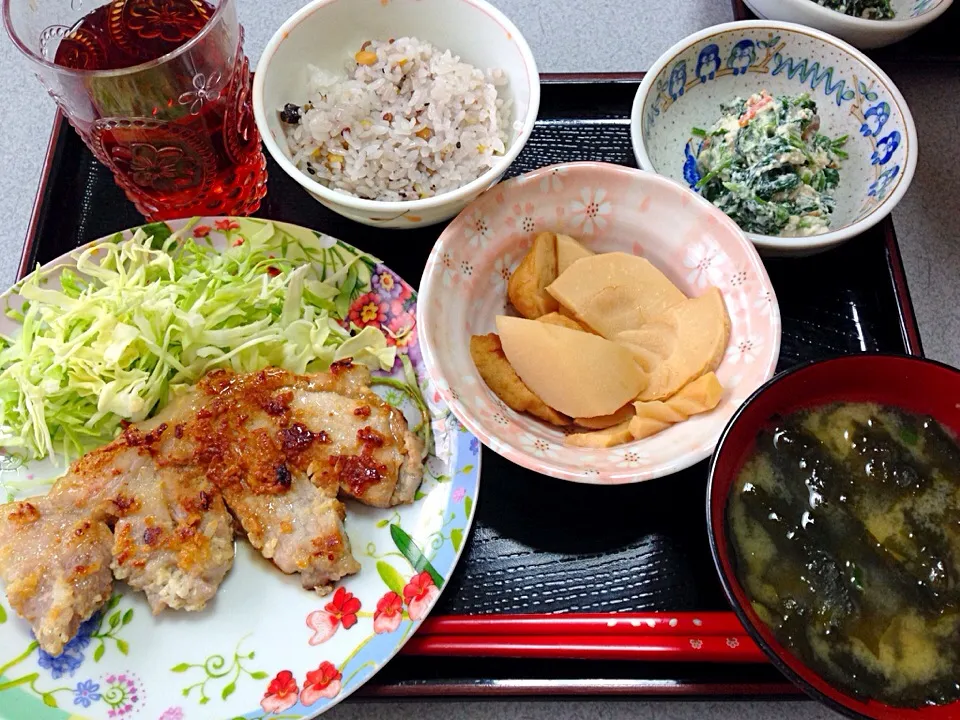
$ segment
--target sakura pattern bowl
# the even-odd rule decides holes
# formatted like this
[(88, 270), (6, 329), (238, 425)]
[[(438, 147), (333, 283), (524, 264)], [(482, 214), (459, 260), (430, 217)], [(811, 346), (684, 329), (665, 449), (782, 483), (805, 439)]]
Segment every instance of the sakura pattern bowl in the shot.
[[(433, 385), (458, 419), (489, 448), (518, 465), (559, 479), (592, 484), (627, 484), (660, 477), (686, 468), (710, 456), (723, 429), (743, 400), (773, 375), (779, 353), (782, 323), (775, 294), (758, 254), (739, 228), (718, 209), (681, 185), (650, 173), (605, 163), (572, 163), (544, 168), (501, 183), (480, 196), (445, 229), (431, 253), (421, 280), (417, 322), (423, 359)], [(530, 247), (535, 233), (548, 230), (567, 233), (597, 252), (622, 251), (645, 256), (689, 296), (701, 295), (711, 284), (721, 290), (733, 325), (728, 347), (717, 373), (725, 391), (716, 410), (690, 419), (649, 438), (608, 449), (587, 449), (564, 446), (562, 430), (508, 409), (482, 381), (469, 352), (470, 336), (495, 331), (495, 316), (512, 312), (507, 302), (506, 281)]]
[(685, 38), (669, 49), (646, 75), (635, 98), (631, 115), (631, 140), (639, 166), (693, 186), (701, 179), (695, 158), (702, 140), (692, 135), (692, 127), (708, 128), (720, 117), (720, 104), (739, 96), (745, 98), (764, 89), (775, 96), (808, 93), (816, 103), (822, 121), (821, 132), (834, 138), (848, 135), (844, 150), (849, 156), (840, 164), (840, 184), (833, 193), (836, 204), (827, 233), (805, 237), (781, 237), (747, 233), (763, 254), (774, 255), (808, 255), (831, 248), (868, 230), (889, 214), (905, 194), (913, 178), (918, 156), (917, 130), (905, 100), (891, 80), (877, 65), (855, 48), (823, 32), (791, 23), (762, 20), (737, 22), (711, 27)]

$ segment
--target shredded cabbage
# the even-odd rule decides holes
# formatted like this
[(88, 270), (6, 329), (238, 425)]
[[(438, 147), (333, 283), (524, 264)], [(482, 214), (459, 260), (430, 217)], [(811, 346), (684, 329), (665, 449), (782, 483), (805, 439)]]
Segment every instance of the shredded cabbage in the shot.
[(344, 328), (340, 322), (356, 284), (355, 257), (326, 280), (311, 262), (283, 258), (288, 241), (270, 223), (240, 244), (221, 250), (164, 231), (152, 235), (139, 229), (130, 240), (97, 243), (79, 254), (76, 270), (63, 269), (58, 290), (47, 273), (37, 270), (24, 280), (18, 294), (25, 300), (21, 309), (8, 311), (23, 327), (16, 337), (0, 337), (0, 445), (36, 460), (58, 451), (71, 458), (116, 436), (122, 421), (142, 421), (214, 367), (228, 367), (244, 373), (275, 365), (297, 373), (323, 371), (333, 362), (348, 357), (373, 369), (393, 367), (397, 350), (376, 327)]

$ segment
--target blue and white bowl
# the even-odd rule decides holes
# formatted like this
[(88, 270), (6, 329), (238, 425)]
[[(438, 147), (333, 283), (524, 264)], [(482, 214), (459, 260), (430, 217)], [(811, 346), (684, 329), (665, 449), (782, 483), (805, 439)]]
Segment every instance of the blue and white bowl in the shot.
[(834, 194), (836, 201), (829, 232), (808, 237), (778, 237), (747, 233), (764, 254), (803, 255), (822, 251), (861, 234), (887, 216), (905, 194), (915, 172), (918, 149), (916, 128), (906, 102), (889, 77), (857, 49), (825, 33), (792, 23), (758, 20), (717, 25), (690, 36), (669, 49), (646, 75), (635, 98), (631, 116), (632, 144), (639, 166), (693, 187), (699, 179), (694, 159), (700, 140), (690, 132), (693, 127), (710, 127), (720, 116), (720, 104), (739, 96), (745, 98), (764, 89), (775, 96), (808, 92), (817, 104), (822, 132), (832, 137), (849, 135), (845, 150), (850, 154), (840, 167), (840, 183)]

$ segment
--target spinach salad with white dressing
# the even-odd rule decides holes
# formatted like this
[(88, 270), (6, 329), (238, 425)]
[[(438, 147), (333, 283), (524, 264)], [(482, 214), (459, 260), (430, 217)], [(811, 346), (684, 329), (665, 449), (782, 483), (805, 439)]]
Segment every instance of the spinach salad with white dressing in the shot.
[(821, 6), (855, 17), (878, 20), (890, 19), (894, 18), (895, 13), (891, 6), (890, 0), (814, 0)]
[(696, 162), (696, 190), (730, 217), (745, 231), (772, 236), (809, 236), (827, 232), (835, 205), (832, 191), (839, 185), (839, 165), (848, 155), (842, 148), (847, 140), (846, 135), (833, 139), (820, 133), (820, 120), (815, 102), (805, 93), (794, 97), (782, 96), (775, 98), (764, 90), (745, 99), (739, 97), (721, 106), (721, 118), (709, 129), (693, 128), (692, 133), (701, 139), (690, 162)]

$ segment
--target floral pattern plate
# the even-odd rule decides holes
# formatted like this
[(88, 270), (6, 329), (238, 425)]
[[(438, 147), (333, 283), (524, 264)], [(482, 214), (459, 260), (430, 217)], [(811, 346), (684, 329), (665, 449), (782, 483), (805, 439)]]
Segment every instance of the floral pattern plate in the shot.
[[(26, 623), (14, 614), (0, 595), (0, 720), (41, 720), (71, 717), (182, 720), (192, 718), (311, 718), (327, 710), (371, 678), (402, 647), (432, 607), (453, 570), (469, 530), (478, 490), (480, 463), (478, 441), (452, 416), (425, 372), (417, 338), (415, 290), (377, 260), (332, 237), (287, 224), (272, 223), (289, 257), (314, 262), (329, 275), (357, 255), (356, 272), (344, 276), (349, 302), (348, 322), (379, 325), (397, 349), (411, 360), (429, 410), (435, 440), (422, 486), (413, 505), (388, 511), (350, 503), (346, 526), (362, 571), (340, 583), (333, 594), (322, 598), (301, 588), (297, 579), (282, 574), (240, 540), (235, 563), (211, 605), (199, 614), (169, 611), (153, 617), (143, 596), (118, 582), (106, 608), (87, 621), (61, 655), (54, 658), (39, 649)], [(261, 230), (268, 221), (252, 218), (201, 218), (186, 230), (221, 249)], [(48, 461), (25, 464), (5, 453), (0, 462), (0, 491), (24, 482), (52, 479), (63, 471)], [(420, 415), (405, 395), (388, 385), (375, 387), (389, 402), (400, 405), (414, 426)], [(75, 265), (76, 251), (50, 263), (47, 267)], [(17, 325), (3, 316), (0, 332), (14, 334)], [(404, 376), (399, 358), (391, 377), (402, 384)], [(187, 221), (173, 221), (160, 232), (182, 229)], [(106, 240), (132, 236), (133, 228)], [(16, 286), (5, 297), (16, 299)]]
[[(430, 254), (420, 287), (419, 329), (425, 363), (437, 389), (463, 423), (491, 449), (519, 465), (556, 478), (593, 484), (624, 484), (660, 477), (683, 469), (709, 456), (737, 407), (775, 372), (781, 337), (780, 314), (774, 291), (756, 250), (734, 223), (709, 203), (673, 181), (646, 172), (604, 163), (572, 163), (544, 168), (501, 183), (483, 194), (449, 225)], [(573, 448), (564, 444), (562, 430), (507, 408), (483, 382), (469, 353), (470, 335), (494, 332), (496, 315), (512, 312), (507, 300), (507, 282), (538, 232), (548, 230), (569, 234), (597, 252), (620, 251), (644, 256), (690, 297), (702, 294), (711, 284), (721, 290), (733, 325), (726, 353), (716, 372), (726, 391), (714, 411), (693, 417), (648, 438), (608, 449)], [(545, 363), (563, 362), (562, 358), (544, 358)]]

